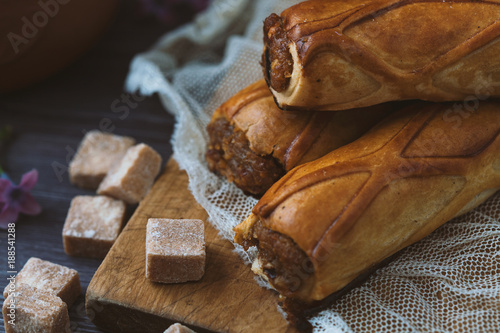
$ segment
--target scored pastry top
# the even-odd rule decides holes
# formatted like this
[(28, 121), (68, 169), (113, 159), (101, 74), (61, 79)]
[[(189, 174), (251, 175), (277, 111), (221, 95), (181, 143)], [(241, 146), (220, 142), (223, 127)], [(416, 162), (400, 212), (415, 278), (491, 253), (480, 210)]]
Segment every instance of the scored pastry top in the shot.
[[(500, 116), (498, 103), (484, 103), (480, 108), (459, 123), (444, 117), (450, 104), (417, 104), (402, 110), (377, 126), (360, 139), (317, 160), (297, 167), (289, 172), (268, 191), (254, 208), (253, 213), (260, 218), (265, 227), (290, 237), (313, 261), (326, 255), (331, 249), (330, 244), (342, 245), (352, 228), (362, 225), (359, 219), (378, 220), (408, 219), (408, 223), (420, 224), (425, 231), (425, 221), (451, 207), (458, 212), (470, 202), (466, 188), (477, 193), (500, 186), (498, 179), (499, 148)], [(409, 241), (408, 236), (398, 236), (399, 230), (394, 230), (394, 241), (404, 244)], [(395, 199), (413, 203), (405, 206), (387, 204)], [(486, 167), (489, 171), (479, 176), (478, 170)], [(427, 209), (421, 210), (422, 205), (426, 205)], [(366, 242), (371, 238), (366, 234)]]
[(469, 95), (500, 95), (500, 38), (500, 1), (437, 1), (433, 0), (409, 1), (382, 0), (376, 1), (341, 0), (321, 1), (313, 0), (301, 3), (286, 10), (279, 16), (273, 14), (266, 21), (264, 31), (265, 50), (263, 56), (264, 74), (281, 108), (293, 109), (339, 110), (376, 104), (384, 101), (418, 98), (431, 101), (442, 101), (462, 99)]
[[(343, 288), (378, 263), (426, 236), (447, 221), (476, 207), (500, 188), (500, 102), (488, 101), (459, 117), (453, 110), (453, 103), (434, 104), (419, 102), (398, 111), (380, 123), (359, 139), (316, 160), (299, 166), (290, 171), (267, 191), (254, 208), (252, 214), (235, 228), (235, 241), (245, 247), (257, 245), (259, 249), (259, 260), (256, 265), (257, 274), (266, 276), (283, 295), (309, 302), (322, 299)], [(289, 260), (291, 252), (300, 254), (299, 267)], [(303, 273), (297, 282), (295, 271)]]

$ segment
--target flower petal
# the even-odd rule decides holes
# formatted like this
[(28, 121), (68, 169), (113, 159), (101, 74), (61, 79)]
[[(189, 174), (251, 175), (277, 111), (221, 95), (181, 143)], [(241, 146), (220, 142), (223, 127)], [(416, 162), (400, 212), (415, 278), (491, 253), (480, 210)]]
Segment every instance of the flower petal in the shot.
[(18, 217), (19, 213), (17, 210), (11, 207), (6, 206), (0, 213), (0, 228), (4, 229), (8, 229), (8, 224), (16, 222)]
[(6, 194), (8, 193), (13, 186), (13, 185), (9, 180), (3, 179), (0, 178), (0, 201), (5, 201)]
[(24, 174), (20, 183), (19, 186), (28, 191), (30, 191), (36, 184), (38, 180), (38, 171), (35, 169), (32, 170)]
[(35, 215), (39, 214), (42, 210), (42, 208), (41, 207), (30, 193), (26, 192), (24, 195), (24, 199), (20, 208), (19, 209), (20, 212), (26, 214), (31, 215)]

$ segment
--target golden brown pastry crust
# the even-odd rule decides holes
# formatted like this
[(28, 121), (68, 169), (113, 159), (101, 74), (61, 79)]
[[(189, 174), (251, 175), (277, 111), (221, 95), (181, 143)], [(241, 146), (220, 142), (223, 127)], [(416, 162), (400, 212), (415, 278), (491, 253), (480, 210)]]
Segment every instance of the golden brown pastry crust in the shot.
[[(208, 128), (210, 139), (207, 156), (211, 170), (222, 174), (246, 192), (258, 195), (262, 194), (287, 171), (298, 165), (311, 161), (326, 154), (336, 148), (355, 140), (398, 106), (394, 104), (385, 104), (348, 112), (286, 112), (279, 109), (274, 102), (273, 97), (264, 80), (260, 80), (241, 91), (224, 103), (215, 111)], [(267, 164), (267, 169), (280, 167), (282, 172), (267, 172), (261, 168), (245, 168), (243, 164), (250, 164), (249, 159), (257, 159), (263, 157), (259, 163)], [(232, 127), (234, 135), (221, 144), (220, 136), (224, 135), (221, 125), (215, 124), (222, 119)], [(229, 153), (230, 147), (248, 145), (248, 154), (240, 149), (236, 154)], [(272, 182), (267, 180), (271, 173), (277, 173)], [(240, 142), (242, 135), (247, 142)], [(266, 160), (270, 157), (274, 162)]]
[(264, 73), (279, 106), (284, 109), (342, 110), (371, 105), (393, 100), (420, 99), (431, 101), (445, 101), (462, 100), (471, 96), (500, 96), (500, 1), (396, 0), (312, 0), (301, 3), (286, 10), (278, 18), (274, 13), (265, 22), (264, 41), (266, 45), (263, 57)]
[(235, 228), (236, 234), (235, 241), (243, 245), (259, 244), (253, 229), (259, 221), (264, 227), (290, 238), (308, 257), (314, 267), (313, 273), (304, 274), (299, 288), (288, 290), (275, 286), (282, 294), (308, 303), (320, 300), (341, 289), (354, 279), (384, 259), (424, 237), (450, 219), (477, 206), (500, 188), (500, 102), (483, 102), (478, 109), (464, 116), (451, 118), (452, 104), (417, 104), (397, 112), (354, 142), (338, 149), (317, 160), (294, 168), (265, 194), (255, 207), (251, 216)]

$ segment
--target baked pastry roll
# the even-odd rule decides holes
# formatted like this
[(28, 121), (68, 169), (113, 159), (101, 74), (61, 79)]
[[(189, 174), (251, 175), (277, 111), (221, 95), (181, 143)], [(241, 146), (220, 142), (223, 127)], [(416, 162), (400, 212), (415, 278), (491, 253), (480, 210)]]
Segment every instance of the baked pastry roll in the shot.
[(261, 195), (289, 170), (296, 166), (323, 156), (334, 149), (355, 140), (373, 126), (397, 106), (390, 104), (386, 104), (349, 112), (284, 112), (277, 107), (264, 80), (260, 80), (241, 91), (219, 107), (215, 112), (207, 129), (209, 136), (209, 144), (206, 156), (210, 170), (224, 176), (247, 193), (255, 195)]
[(449, 104), (419, 104), (410, 106), (391, 115), (359, 139), (328, 154), (317, 160), (294, 168), (268, 190), (255, 207), (248, 219), (235, 227), (235, 241), (247, 248), (256, 245), (259, 253), (253, 267), (254, 272), (263, 276), (284, 296), (308, 304), (313, 304), (338, 291), (385, 259), (426, 236), (447, 221), (476, 207), (500, 188), (500, 102), (483, 102), (476, 111), (459, 116), (451, 111)]
[(418, 99), (430, 101), (453, 101), (471, 97), (500, 96), (500, 0), (487, 1), (375, 0), (310, 0), (291, 7), (279, 15), (273, 14), (265, 20), (263, 64), (265, 77), (280, 108), (286, 109), (341, 110), (367, 106), (394, 100)]

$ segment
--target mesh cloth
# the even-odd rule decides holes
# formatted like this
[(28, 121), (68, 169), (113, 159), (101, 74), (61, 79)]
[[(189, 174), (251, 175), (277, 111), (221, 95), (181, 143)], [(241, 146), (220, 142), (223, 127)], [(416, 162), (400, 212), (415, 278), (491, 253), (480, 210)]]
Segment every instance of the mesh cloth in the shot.
[[(208, 10), (198, 16), (194, 22), (167, 34), (148, 52), (135, 56), (125, 85), (129, 91), (139, 91), (146, 96), (158, 92), (167, 110), (176, 116), (176, 126), (172, 140), (174, 157), (189, 176), (189, 186), (195, 198), (209, 214), (209, 221), (225, 239), (232, 241), (234, 234), (232, 228), (247, 217), (257, 201), (245, 195), (233, 185), (209, 172), (204, 157), (207, 139), (206, 127), (214, 110), (238, 91), (263, 77), (259, 63), (262, 50), (262, 22), (272, 11), (277, 13), (299, 1), (261, 0), (214, 0)], [(447, 223), (425, 239), (404, 250), (397, 259), (375, 273), (364, 283), (347, 294), (329, 308), (311, 319), (315, 332), (500, 332), (500, 195), (497, 194), (474, 211)], [(256, 252), (245, 252), (236, 244), (236, 251), (249, 263), (255, 258)]]

